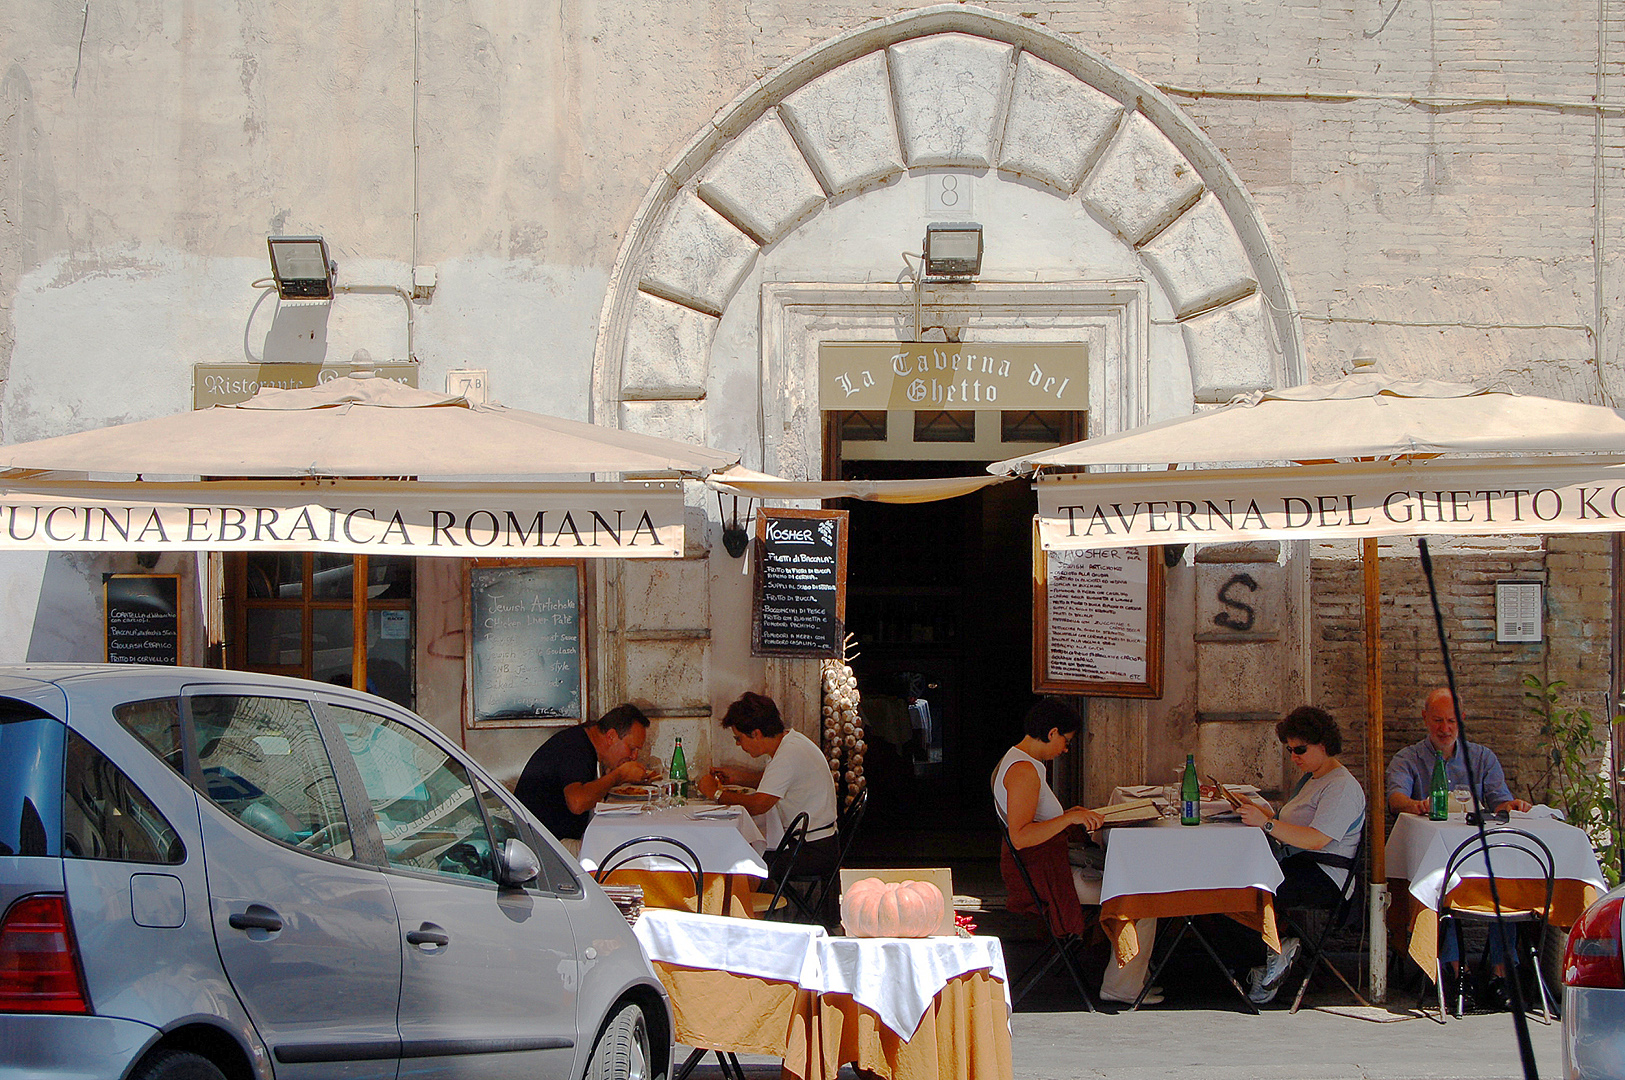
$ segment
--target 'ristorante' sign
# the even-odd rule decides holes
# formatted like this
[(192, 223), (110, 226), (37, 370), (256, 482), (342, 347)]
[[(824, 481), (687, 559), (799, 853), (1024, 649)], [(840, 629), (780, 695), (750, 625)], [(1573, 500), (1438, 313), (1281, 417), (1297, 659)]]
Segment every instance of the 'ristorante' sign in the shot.
[(1420, 534), (1474, 535), (1625, 531), (1625, 464), (1613, 459), (1503, 459), (1452, 463), (1361, 463), (1269, 469), (1115, 473), (1047, 478), (1038, 484), (1041, 545), (1047, 550), (1264, 539), (1321, 539)]
[(972, 343), (822, 342), (819, 348), (819, 408), (828, 410), (1087, 410), (1088, 346), (1083, 343)]
[(0, 550), (246, 550), (315, 551), (432, 556), (579, 557), (678, 557), (684, 548), (682, 487), (674, 483), (571, 485), (475, 485), (372, 482), (278, 484), (274, 482), (100, 484), (85, 482), (42, 485), (8, 484), (0, 488)]

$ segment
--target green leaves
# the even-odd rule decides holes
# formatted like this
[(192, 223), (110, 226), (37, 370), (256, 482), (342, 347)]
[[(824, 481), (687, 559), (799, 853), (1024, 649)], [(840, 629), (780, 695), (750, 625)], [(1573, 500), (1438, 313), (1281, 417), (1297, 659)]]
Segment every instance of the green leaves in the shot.
[(1618, 812), (1612, 784), (1604, 763), (1605, 735), (1608, 723), (1595, 721), (1589, 710), (1564, 703), (1563, 695), (1569, 685), (1563, 680), (1544, 682), (1534, 675), (1523, 676), (1525, 708), (1540, 719), (1540, 734), (1545, 743), (1548, 763), (1542, 782), (1547, 792), (1545, 802), (1564, 811), (1570, 823), (1587, 832), (1610, 884), (1618, 884), (1619, 874), (1614, 826)]

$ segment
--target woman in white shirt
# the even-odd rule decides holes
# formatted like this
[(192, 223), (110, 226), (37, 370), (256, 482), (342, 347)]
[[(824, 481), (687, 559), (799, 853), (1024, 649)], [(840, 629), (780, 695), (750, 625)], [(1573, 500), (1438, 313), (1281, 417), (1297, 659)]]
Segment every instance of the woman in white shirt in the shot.
[[(1306, 858), (1305, 852), (1322, 852), (1351, 859), (1356, 852), (1365, 821), (1366, 795), (1358, 782), (1336, 756), (1341, 751), (1341, 735), (1337, 723), (1325, 710), (1301, 705), (1277, 724), (1277, 736), (1304, 774), (1279, 812), (1248, 802), (1239, 809), (1244, 824), (1261, 828), (1282, 846), (1281, 868), (1285, 879), (1274, 895), (1277, 907), (1334, 905), (1338, 901), (1351, 870)], [(1252, 969), (1250, 999), (1259, 1005), (1272, 1000), (1297, 954), (1300, 944), (1296, 938), (1282, 939), (1280, 953), (1268, 957), (1265, 966)]]
[[(1064, 809), (1043, 776), (1047, 763), (1068, 750), (1081, 725), (1081, 719), (1071, 705), (1045, 698), (1034, 705), (1023, 721), (1024, 738), (1004, 755), (994, 773), (992, 785), (996, 807), (1009, 832), (1014, 847), (1025, 852), (1050, 843), (1065, 845), (1065, 832), (1075, 824), (1093, 830), (1101, 828), (1103, 820), (1097, 812), (1080, 806)], [(1140, 949), (1126, 966), (1108, 960), (1101, 987), (1101, 999), (1116, 1003), (1133, 1003), (1145, 985), (1157, 920), (1148, 917), (1135, 923)], [(1071, 867), (1073, 885), (1080, 904), (1100, 904), (1100, 878), (1077, 867)], [(1150, 989), (1141, 1004), (1157, 1004), (1163, 1000), (1159, 987)]]

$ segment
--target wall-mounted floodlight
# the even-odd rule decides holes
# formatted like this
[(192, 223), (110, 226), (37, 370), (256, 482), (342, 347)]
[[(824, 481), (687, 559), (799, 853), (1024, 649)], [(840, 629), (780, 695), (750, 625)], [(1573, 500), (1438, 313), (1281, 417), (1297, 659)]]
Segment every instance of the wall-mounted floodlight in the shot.
[(983, 255), (983, 227), (976, 223), (932, 223), (927, 225), (924, 247), (924, 274), (928, 277), (972, 277), (979, 274)]
[(321, 236), (287, 236), (283, 237), (268, 237), (270, 260), (279, 296), (284, 299), (333, 300), (336, 263), (330, 261), (325, 241)]

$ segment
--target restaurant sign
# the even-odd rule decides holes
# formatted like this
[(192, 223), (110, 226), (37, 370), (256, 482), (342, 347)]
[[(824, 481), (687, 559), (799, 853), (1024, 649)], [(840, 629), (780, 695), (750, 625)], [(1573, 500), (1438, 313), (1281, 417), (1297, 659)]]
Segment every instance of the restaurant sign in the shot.
[(1040, 478), (1038, 485), (1041, 548), (1051, 551), (1145, 545), (1197, 543), (1261, 539), (1296, 540), (1422, 535), (1550, 534), (1625, 531), (1625, 463), (1613, 458), (1577, 459), (1508, 458), (1455, 462), (1373, 462), (1273, 468), (1078, 474)]
[(193, 409), (237, 404), (252, 397), (262, 388), (287, 389), (309, 388), (363, 370), (371, 371), (376, 377), (393, 381), (415, 388), (417, 384), (419, 365), (411, 362), (390, 362), (367, 365), (274, 363), (233, 363), (195, 364), (193, 378)]
[(683, 551), (683, 505), (681, 485), (675, 482), (527, 485), (469, 485), (376, 481), (248, 481), (184, 483), (7, 483), (0, 491), (0, 550), (171, 551), (306, 551), (460, 557), (678, 557)]
[(1084, 343), (975, 343), (821, 342), (819, 348), (819, 401), (822, 410), (1087, 410), (1088, 345)]

